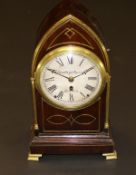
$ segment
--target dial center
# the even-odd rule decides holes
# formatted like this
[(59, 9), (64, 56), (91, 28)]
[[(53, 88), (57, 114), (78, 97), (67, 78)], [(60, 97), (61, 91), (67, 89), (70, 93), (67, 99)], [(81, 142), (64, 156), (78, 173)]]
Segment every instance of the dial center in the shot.
[(74, 81), (74, 77), (70, 76), (68, 80), (70, 81), (68, 82), (73, 82)]

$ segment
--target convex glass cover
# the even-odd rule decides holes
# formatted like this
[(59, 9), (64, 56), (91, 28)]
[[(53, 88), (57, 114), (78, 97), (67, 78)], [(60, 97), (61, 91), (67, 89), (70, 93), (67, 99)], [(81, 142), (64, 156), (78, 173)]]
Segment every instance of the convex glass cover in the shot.
[(46, 101), (53, 106), (61, 109), (70, 110), (78, 110), (88, 106), (95, 102), (104, 88), (106, 80), (106, 72), (104, 67), (102, 63), (98, 57), (92, 52), (86, 49), (80, 47), (74, 46), (65, 46), (56, 49), (47, 54), (38, 65), (35, 76), (36, 82), (36, 86), (38, 90)]

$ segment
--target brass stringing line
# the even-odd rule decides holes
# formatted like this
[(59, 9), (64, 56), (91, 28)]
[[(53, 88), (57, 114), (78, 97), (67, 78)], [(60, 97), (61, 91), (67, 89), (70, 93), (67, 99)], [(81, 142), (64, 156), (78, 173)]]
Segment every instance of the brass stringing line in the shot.
[[(64, 43), (64, 42), (57, 44), (53, 45), (54, 41), (65, 32), (66, 32), (66, 30), (70, 29), (76, 33), (78, 33), (89, 45), (81, 43), (79, 44), (85, 45), (89, 47), (93, 50), (94, 50), (94, 49), (91, 43), (79, 32), (75, 29), (73, 28), (67, 28), (65, 29), (56, 36), (50, 44), (47, 50), (51, 49), (49, 48), (53, 48), (53, 47)], [(73, 43), (71, 42), (69, 41), (69, 43)], [(77, 43), (79, 43), (78, 41)], [(76, 43), (76, 42), (75, 41), (75, 43)]]
[[(82, 130), (84, 132), (88, 132), (86, 133), (92, 132), (99, 132), (100, 130), (100, 122), (101, 108), (101, 97), (98, 102), (99, 106), (98, 104), (98, 129), (94, 130)], [(62, 132), (78, 132), (78, 134), (81, 134), (79, 133), (81, 130), (72, 130), (68, 131), (66, 130), (62, 130)], [(44, 128), (44, 131), (49, 132), (56, 132), (56, 133), (61, 131), (49, 130), (45, 130)], [(91, 134), (92, 134), (93, 133), (91, 133)], [(96, 133), (94, 133), (94, 134), (95, 134)]]
[[(68, 118), (64, 115), (57, 114), (55, 115), (50, 116), (45, 120), (49, 122), (47, 123), (50, 123), (54, 125), (62, 125), (68, 122)], [(58, 123), (56, 122), (51, 121), (52, 118), (55, 117), (59, 117), (57, 116), (65, 118), (66, 120), (63, 122)]]
[(99, 122), (98, 120), (99, 124), (98, 122), (99, 130), (97, 131), (100, 131), (100, 121), (101, 109), (101, 104), (100, 106), (101, 102), (101, 97), (99, 101), (99, 103), (98, 101), (99, 105), (98, 109), (99, 107), (98, 112), (99, 114), (97, 115), (99, 116), (98, 118)]
[(64, 24), (68, 22), (66, 21), (68, 21), (72, 20), (68, 18), (69, 15), (65, 17), (59, 21), (54, 24), (44, 35), (38, 44), (35, 50), (33, 58), (32, 67), (32, 75), (33, 77), (36, 62), (38, 54), (39, 54), (40, 49), (41, 49), (43, 44), (50, 36), (50, 34), (51, 36), (53, 32), (54, 34), (54, 29), (58, 30), (57, 29), (61, 26), (60, 25), (64, 23)]
[(73, 42), (69, 41), (67, 42), (62, 42), (54, 45), (48, 48), (47, 47), (47, 51), (52, 48), (57, 47), (55, 46), (67, 45), (65, 44), (74, 45), (74, 44), (77, 45), (75, 44), (80, 45), (80, 47), (83, 46), (85, 46), (93, 50), (92, 47), (91, 47), (88, 45), (83, 43), (77, 42)]
[[(55, 125), (62, 125), (68, 122), (69, 122), (69, 123), (71, 126), (75, 123), (79, 125), (91, 125), (96, 119), (93, 115), (87, 114), (82, 114), (78, 115), (74, 118), (72, 114), (68, 117), (64, 115), (62, 115), (56, 114), (58, 115), (53, 115), (48, 117), (46, 120), (47, 121), (52, 124)], [(94, 119), (89, 122), (78, 122), (77, 119), (81, 117), (85, 117), (83, 116), (88, 116), (92, 119)], [(64, 121), (62, 122), (53, 122), (51, 119), (54, 117), (56, 117), (59, 116), (67, 120)]]
[(45, 121), (44, 108), (44, 100), (45, 99), (41, 98), (42, 104), (42, 131), (44, 131), (46, 121), (45, 123)]
[[(101, 115), (101, 105), (100, 105), (101, 104), (101, 98), (98, 100), (98, 129), (97, 130), (94, 130), (94, 131), (97, 131), (98, 132), (100, 131), (100, 115)], [(93, 131), (93, 130), (92, 131)]]
[(83, 35), (75, 29), (73, 27), (72, 29), (80, 35), (89, 45), (89, 46), (93, 51), (94, 49), (94, 48), (90, 42), (86, 39), (87, 38), (83, 36), (85, 35)]
[(83, 24), (85, 31), (90, 35), (91, 32), (93, 34), (92, 37), (100, 47), (101, 50), (104, 57), (106, 57), (106, 63), (108, 70), (108, 72), (110, 72), (110, 68), (108, 55), (104, 45), (103, 44), (101, 40), (93, 30), (80, 20), (79, 19), (73, 16), (73, 18), (75, 18), (75, 22), (77, 22), (77, 25), (81, 27), (79, 24), (79, 23), (82, 24)]
[(108, 79), (107, 82), (107, 88), (106, 101), (106, 114), (105, 125), (105, 129), (108, 129), (109, 127), (109, 105), (110, 91), (110, 76), (111, 75), (107, 74)]
[[(79, 115), (75, 117), (75, 123), (79, 124), (80, 125), (91, 125), (93, 123), (95, 123), (93, 122), (97, 119), (92, 115), (88, 114), (81, 114), (83, 115)], [(93, 120), (87, 123), (88, 122), (81, 123), (76, 120), (77, 119), (81, 117), (82, 116), (87, 116), (87, 115), (92, 118), (93, 118)]]
[(33, 124), (37, 126), (37, 130), (38, 128), (37, 115), (36, 103), (35, 90), (34, 82), (34, 78), (31, 78), (32, 92), (33, 101), (34, 109), (34, 121), (35, 123)]
[[(66, 32), (67, 28), (65, 29), (56, 36), (49, 45), (48, 49), (50, 49), (52, 47), (54, 46), (52, 46), (56, 39), (60, 36), (65, 32)], [(54, 32), (55, 32), (55, 31), (54, 30)]]
[[(70, 40), (75, 34), (75, 32), (71, 29), (73, 28), (66, 28), (67, 30), (65, 33), (65, 34)], [(74, 35), (69, 36), (71, 35), (68, 35), (68, 32), (70, 32)]]
[(74, 16), (73, 15), (69, 15), (65, 17), (53, 25), (53, 27), (47, 31), (43, 37), (40, 41), (35, 50), (33, 58), (32, 67), (32, 75), (33, 77), (36, 62), (38, 54), (43, 43), (47, 40), (54, 30), (54, 29), (58, 28), (61, 24), (68, 22), (66, 21), (70, 21), (72, 20), (78, 23), (78, 25), (80, 24), (81, 26), (81, 23), (83, 27), (87, 29), (87, 33), (91, 34), (90, 33), (94, 34), (92, 35), (93, 38), (93, 35), (95, 36), (97, 40), (95, 41), (102, 47), (100, 47), (102, 50), (107, 62), (108, 72), (110, 72), (110, 68), (108, 55), (106, 49), (100, 39), (93, 30), (80, 20)]

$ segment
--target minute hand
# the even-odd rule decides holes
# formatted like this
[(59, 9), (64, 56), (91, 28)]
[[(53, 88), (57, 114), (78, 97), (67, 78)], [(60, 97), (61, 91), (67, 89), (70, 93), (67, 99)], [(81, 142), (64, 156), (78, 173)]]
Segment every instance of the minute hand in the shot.
[(90, 68), (84, 71), (80, 74), (74, 77), (75, 78), (76, 78), (84, 74), (86, 74), (90, 71), (94, 69), (94, 67), (90, 67)]
[(51, 72), (61, 76), (65, 78), (69, 79), (69, 77), (63, 75), (56, 71), (57, 70), (47, 68), (47, 70)]

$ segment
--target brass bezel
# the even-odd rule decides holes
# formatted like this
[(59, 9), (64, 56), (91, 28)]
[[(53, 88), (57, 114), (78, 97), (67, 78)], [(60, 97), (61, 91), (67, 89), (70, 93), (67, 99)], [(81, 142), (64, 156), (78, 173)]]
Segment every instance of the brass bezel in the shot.
[[(35, 74), (35, 84), (37, 89), (42, 96), (45, 101), (52, 106), (62, 110), (72, 111), (76, 110), (80, 110), (89, 106), (95, 103), (98, 99), (98, 98), (102, 92), (106, 84), (108, 77), (108, 73), (106, 71), (104, 66), (102, 62), (96, 54), (89, 50), (78, 46), (68, 45), (69, 46), (65, 46), (57, 48), (51, 51), (43, 57), (39, 64), (38, 65)], [(83, 54), (89, 58), (91, 58), (96, 64), (101, 74), (102, 80), (101, 86), (100, 89), (96, 95), (86, 103), (76, 107), (71, 108), (64, 106), (60, 105), (56, 102), (51, 101), (45, 94), (42, 89), (40, 83), (40, 76), (43, 69), (46, 63), (52, 59), (57, 55), (61, 53), (66, 52), (67, 51), (71, 51), (75, 52), (79, 54)]]

